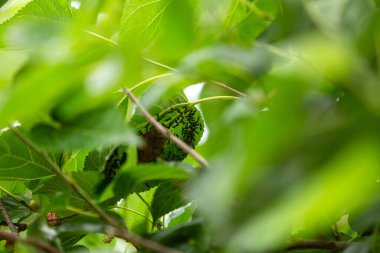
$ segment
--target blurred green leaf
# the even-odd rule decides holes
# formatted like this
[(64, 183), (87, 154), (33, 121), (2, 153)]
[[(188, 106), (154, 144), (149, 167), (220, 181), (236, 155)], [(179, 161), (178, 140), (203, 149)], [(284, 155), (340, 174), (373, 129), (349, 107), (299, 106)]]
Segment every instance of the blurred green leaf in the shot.
[[(8, 31), (8, 29), (18, 29), (17, 26), (28, 23), (54, 22), (63, 23), (72, 16), (71, 9), (68, 3), (68, 1), (64, 0), (51, 1), (45, 0), (31, 0), (24, 6), (13, 16), (4, 23), (0, 24), (0, 45), (3, 46), (6, 44), (8, 39), (6, 35), (9, 36), (8, 32), (13, 33), (17, 32), (17, 30), (12, 31)], [(22, 41), (22, 37), (16, 34), (13, 34)], [(15, 39), (10, 41), (18, 43)]]
[[(153, 221), (155, 223), (159, 218), (173, 210), (178, 208), (184, 205), (185, 203), (184, 197), (179, 185), (174, 182), (162, 182), (158, 187), (155, 192), (151, 205)], [(179, 184), (181, 182), (176, 182)]]
[[(21, 221), (25, 219), (32, 214), (32, 211), (23, 204), (9, 197), (5, 196), (6, 197), (1, 198), (1, 200), (9, 215), (12, 219), (13, 222), (17, 222)], [(5, 220), (2, 214), (0, 217), (0, 221), (5, 221)]]
[(247, 44), (249, 44), (268, 27), (276, 16), (279, 11), (280, 7), (280, 2), (277, 0), (262, 0), (258, 1), (238, 0), (232, 1), (227, 14), (224, 21), (226, 28), (226, 30), (230, 32), (229, 36), (236, 36), (238, 40), (239, 40)]
[(33, 0), (20, 0), (16, 1), (2, 0), (0, 5), (1, 9), (0, 14), (0, 24), (4, 22), (12, 17), (29, 2)]
[(168, 219), (169, 219), (167, 227), (169, 228), (191, 221), (193, 214), (194, 210), (194, 206), (191, 204), (189, 204), (185, 206), (180, 208), (166, 216), (164, 217)]
[(0, 90), (1, 90), (12, 82), (15, 74), (16, 74), (26, 61), (28, 57), (27, 56), (25, 52), (15, 51), (10, 51), (0, 50)]
[[(333, 218), (337, 219), (337, 214), (360, 207), (366, 204), (371, 197), (375, 194), (376, 184), (373, 178), (379, 167), (379, 149), (376, 143), (366, 140), (361, 140), (352, 143), (342, 151), (321, 169), (320, 173), (314, 176), (313, 180), (301, 183), (293, 189), (290, 189), (286, 195), (281, 198), (272, 206), (261, 213), (250, 219), (232, 239), (231, 243), (231, 247), (254, 252), (259, 252), (264, 249), (268, 249), (284, 242), (287, 237), (291, 227), (300, 222), (307, 222), (313, 229), (317, 229), (323, 221), (321, 214), (329, 219)], [(255, 235), (261, 235), (261, 242), (253, 244), (247, 239)], [(272, 226), (276, 226), (276, 230), (270, 230)], [(356, 181), (360, 177), (360, 182)]]
[(35, 126), (31, 131), (31, 135), (35, 142), (45, 148), (53, 150), (78, 150), (82, 148), (94, 148), (100, 146), (107, 146), (120, 144), (135, 143), (137, 142), (137, 138), (131, 129), (128, 128), (124, 123), (120, 114), (112, 108), (106, 108), (97, 109), (87, 112), (81, 114), (68, 121), (58, 122), (59, 126), (56, 127), (44, 124)]
[(85, 159), (87, 158), (88, 154), (88, 152), (86, 151), (79, 151), (71, 154), (67, 161), (66, 160), (61, 169), (67, 173), (74, 172), (80, 172), (84, 170)]

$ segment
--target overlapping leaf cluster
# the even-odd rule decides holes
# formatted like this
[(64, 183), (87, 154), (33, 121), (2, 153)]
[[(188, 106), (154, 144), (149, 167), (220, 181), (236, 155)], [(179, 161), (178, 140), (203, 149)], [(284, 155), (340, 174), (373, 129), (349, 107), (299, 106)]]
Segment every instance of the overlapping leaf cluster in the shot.
[[(64, 251), (86, 252), (98, 248), (108, 251), (133, 250), (134, 246), (116, 238), (109, 244), (103, 243), (103, 235), (109, 233), (109, 224), (97, 218), (88, 202), (55, 174), (51, 164), (40, 153), (45, 152), (52, 161), (105, 211), (121, 225), (125, 224), (132, 233), (185, 252), (283, 252), (310, 247), (309, 252), (377, 252), (378, 248), (380, 138), (379, 66), (380, 22), (379, 1), (332, 0), (195, 0), (78, 0), (9, 0), (0, 2), (0, 181), (1, 199), (15, 224), (28, 224), (21, 235), (36, 238)], [(162, 124), (193, 147), (199, 142), (204, 124), (193, 126), (192, 122), (203, 121), (199, 111), (188, 101), (182, 100), (173, 105), (172, 100), (186, 88), (196, 83), (202, 89), (199, 102), (206, 128), (204, 143), (195, 149), (209, 161), (210, 169), (204, 172), (191, 157), (185, 159), (186, 153), (157, 134), (122, 91), (122, 86), (130, 89)], [(115, 158), (117, 170), (102, 191), (96, 191), (104, 178), (103, 170), (111, 163), (111, 157)], [(61, 218), (58, 226), (47, 226), (46, 215), (53, 212)], [(26, 244), (16, 244), (20, 252), (34, 252), (35, 248)], [(160, 153), (145, 159), (153, 151)], [(16, 126), (18, 135), (9, 128)]]

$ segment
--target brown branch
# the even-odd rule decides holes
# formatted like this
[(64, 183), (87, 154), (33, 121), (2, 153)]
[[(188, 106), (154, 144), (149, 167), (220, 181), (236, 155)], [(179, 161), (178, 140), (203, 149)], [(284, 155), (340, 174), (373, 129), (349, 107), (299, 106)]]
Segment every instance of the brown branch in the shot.
[(11, 218), (7, 210), (3, 204), (1, 200), (0, 201), (0, 209), (3, 215), (5, 221), (10, 229), (12, 233), (17, 234), (18, 234), (18, 230), (17, 229), (13, 223)]
[(205, 158), (202, 156), (189, 146), (183, 141), (176, 136), (174, 135), (167, 129), (158, 122), (141, 104), (129, 89), (123, 88), (123, 91), (131, 100), (141, 112), (145, 117), (159, 133), (163, 135), (164, 137), (173, 142), (184, 151), (193, 157), (202, 167), (206, 169), (208, 168), (208, 164)]
[(301, 241), (296, 241), (290, 244), (286, 247), (286, 250), (290, 250), (311, 249), (322, 249), (334, 251), (342, 250), (343, 249), (350, 245), (350, 242), (338, 241), (334, 241), (314, 240), (299, 240)]
[(23, 238), (16, 234), (3, 231), (0, 230), (0, 238), (4, 239), (8, 242), (10, 243), (14, 243), (18, 241), (27, 244), (32, 245), (37, 248), (49, 253), (59, 253), (59, 250), (39, 240), (34, 239), (30, 238)]

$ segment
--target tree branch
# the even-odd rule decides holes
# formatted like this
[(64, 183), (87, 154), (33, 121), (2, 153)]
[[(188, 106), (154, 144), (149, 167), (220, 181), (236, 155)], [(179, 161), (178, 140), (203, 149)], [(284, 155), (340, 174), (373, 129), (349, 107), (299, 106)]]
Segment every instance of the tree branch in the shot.
[(349, 245), (350, 245), (350, 242), (338, 241), (334, 241), (314, 240), (299, 240), (301, 241), (296, 241), (290, 244), (286, 247), (286, 250), (290, 250), (311, 249), (322, 249), (336, 251), (341, 250), (345, 248)]
[(146, 110), (132, 93), (131, 91), (123, 87), (123, 91), (131, 100), (141, 112), (145, 117), (159, 133), (163, 135), (164, 137), (173, 142), (179, 147), (194, 158), (202, 167), (206, 169), (208, 168), (208, 164), (205, 158), (202, 156), (189, 146), (183, 141), (176, 136), (171, 133), (170, 132), (170, 131), (163, 126)]
[(30, 238), (23, 238), (16, 234), (3, 231), (0, 230), (0, 238), (5, 239), (7, 242), (14, 243), (18, 241), (27, 244), (32, 245), (37, 248), (49, 253), (60, 253), (57, 249), (39, 240), (34, 239)]
[(7, 210), (3, 204), (1, 200), (0, 201), (0, 209), (3, 215), (6, 222), (12, 233), (17, 234), (18, 234), (18, 230), (17, 229), (13, 223), (11, 218)]

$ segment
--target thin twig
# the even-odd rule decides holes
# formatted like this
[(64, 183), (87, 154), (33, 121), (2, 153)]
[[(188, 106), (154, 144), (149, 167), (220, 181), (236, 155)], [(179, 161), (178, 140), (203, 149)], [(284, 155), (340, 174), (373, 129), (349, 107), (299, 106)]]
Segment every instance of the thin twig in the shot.
[(208, 168), (208, 164), (205, 158), (202, 156), (189, 146), (183, 141), (174, 135), (167, 129), (163, 126), (146, 110), (132, 93), (131, 91), (125, 88), (123, 88), (123, 92), (128, 95), (128, 96), (145, 117), (159, 133), (161, 133), (164, 137), (173, 142), (179, 147), (194, 158), (202, 167), (206, 169)]
[(18, 234), (18, 231), (16, 227), (13, 223), (11, 218), (7, 210), (3, 204), (1, 200), (0, 201), (0, 209), (3, 215), (6, 222), (12, 233), (17, 234)]
[(0, 230), (0, 238), (4, 239), (9, 242), (12, 243), (14, 243), (18, 241), (27, 244), (32, 245), (37, 248), (49, 253), (61, 253), (57, 249), (42, 241), (30, 238), (23, 238), (16, 234), (3, 231)]
[(234, 93), (242, 97), (247, 97), (247, 95), (227, 85), (221, 82), (215, 81), (211, 81), (211, 83), (217, 86)]

